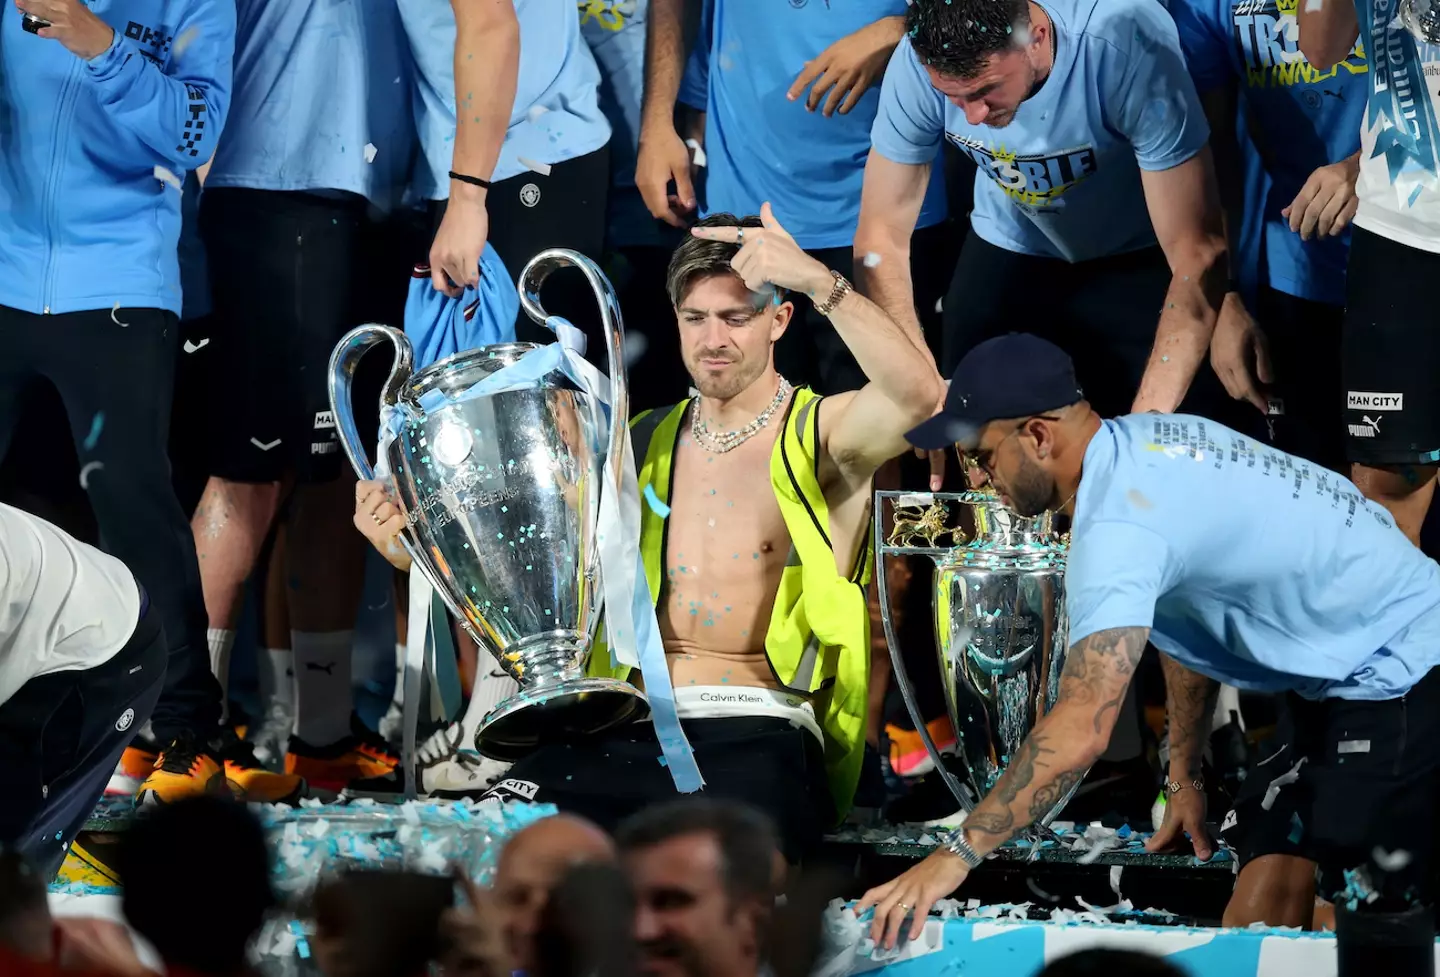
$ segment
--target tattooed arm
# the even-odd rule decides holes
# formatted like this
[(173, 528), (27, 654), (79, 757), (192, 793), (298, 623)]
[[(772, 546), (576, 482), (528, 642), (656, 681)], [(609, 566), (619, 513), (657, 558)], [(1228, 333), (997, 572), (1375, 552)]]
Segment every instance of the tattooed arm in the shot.
[(1079, 781), (1106, 748), (1121, 705), (1150, 630), (1146, 627), (1103, 630), (1071, 646), (1061, 678), (1059, 697), (1050, 711), (1038, 721), (996, 784), (964, 822), (967, 841), (983, 856), (1001, 845), (1015, 833), (1044, 816)]
[[(1072, 645), (1065, 664), (1057, 703), (1035, 726), (989, 794), (963, 821), (964, 838), (980, 855), (988, 854), (1015, 833), (1040, 818), (1078, 782), (1107, 746), (1120, 707), (1149, 634), (1148, 626), (1101, 630)], [(913, 913), (910, 938), (917, 938), (931, 906), (961, 884), (970, 872), (961, 858), (941, 847), (923, 861), (893, 881), (868, 891), (855, 907), (858, 914), (870, 905), (876, 908), (870, 936), (887, 947), (894, 947), (905, 919)]]
[(1205, 824), (1206, 798), (1204, 791), (1194, 789), (1193, 783), (1201, 777), (1203, 753), (1219, 689), (1218, 682), (1186, 668), (1167, 655), (1161, 654), (1161, 661), (1166, 681), (1169, 734), (1169, 779), (1180, 784), (1181, 789), (1167, 797), (1164, 820), (1160, 828), (1146, 844), (1147, 850), (1156, 851), (1171, 847), (1189, 835), (1195, 855), (1202, 860), (1208, 859), (1214, 850)]
[(1189, 670), (1163, 653), (1161, 659), (1167, 691), (1167, 711), (1169, 730), (1169, 767), (1171, 780), (1186, 782), (1200, 778), (1203, 752), (1210, 730), (1210, 724), (1219, 691), (1219, 684), (1214, 680)]

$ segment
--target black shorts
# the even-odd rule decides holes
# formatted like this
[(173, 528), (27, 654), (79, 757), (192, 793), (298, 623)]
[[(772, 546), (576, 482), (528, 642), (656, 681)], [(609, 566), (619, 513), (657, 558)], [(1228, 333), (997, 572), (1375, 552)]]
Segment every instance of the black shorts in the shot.
[[(1440, 811), (1440, 752), (1434, 748), (1440, 733), (1440, 669), (1432, 670), (1403, 698), (1381, 701), (1326, 700), (1314, 703), (1289, 693), (1274, 743), (1261, 750), (1222, 826), (1222, 838), (1235, 849), (1240, 865), (1269, 854), (1291, 855), (1319, 863), (1319, 895), (1331, 901), (1348, 902), (1346, 871), (1362, 869), (1381, 898), (1375, 908), (1403, 909), (1415, 898), (1428, 901), (1433, 895), (1435, 820)], [(1393, 862), (1385, 857), (1398, 851), (1409, 855)], [(1294, 773), (1294, 783), (1276, 782)]]
[[(942, 370), (948, 377), (965, 353), (986, 339), (1016, 331), (1029, 331), (1056, 344), (1071, 357), (1085, 397), (1103, 418), (1128, 414), (1151, 354), (1159, 318), (1173, 275), (1159, 246), (1076, 263), (1007, 251), (983, 240), (971, 230), (966, 237), (943, 308), (944, 332)], [(1249, 434), (1263, 426), (1258, 411), (1230, 399), (1206, 360), (1200, 367), (1180, 411), (1207, 417)]]
[(1268, 419), (1274, 444), (1285, 452), (1302, 457), (1334, 471), (1347, 472), (1342, 422), (1343, 404), (1338, 392), (1342, 382), (1341, 341), (1344, 307), (1305, 299), (1262, 286), (1255, 315), (1268, 339), (1275, 381), (1269, 389), (1273, 414)]
[[(741, 717), (688, 720), (683, 724), (705, 781), (704, 795), (747, 803), (769, 816), (777, 830), (783, 853), (793, 864), (812, 851), (835, 820), (834, 806), (825, 772), (822, 746), (812, 733), (791, 725), (789, 720), (766, 717)], [(514, 797), (555, 804), (560, 810), (586, 817), (610, 832), (627, 817), (654, 803), (678, 797), (669, 770), (661, 764), (661, 750), (650, 723), (639, 723), (580, 742), (545, 746), (514, 764), (504, 780), (485, 796)]]
[[(340, 475), (344, 461), (329, 401), (327, 382), (329, 357), (343, 334), (369, 319), (356, 305), (365, 271), (366, 202), (355, 195), (332, 199), (308, 193), (216, 188), (203, 192), (199, 226), (207, 252), (213, 299), (207, 347), (187, 355), (208, 359), (209, 397), (205, 408), (212, 438), (207, 460), (211, 474), (239, 482), (276, 482), (291, 472), (299, 481), (324, 482)], [(396, 267), (397, 289), (408, 284), (404, 269)], [(187, 336), (192, 349), (200, 340)]]
[(1429, 464), (1440, 462), (1440, 361), (1440, 333), (1435, 326), (1435, 308), (1430, 283), (1440, 276), (1440, 253), (1413, 249), (1357, 227), (1353, 229), (1347, 277), (1347, 294), (1342, 343), (1346, 441), (1348, 460), (1371, 466)]

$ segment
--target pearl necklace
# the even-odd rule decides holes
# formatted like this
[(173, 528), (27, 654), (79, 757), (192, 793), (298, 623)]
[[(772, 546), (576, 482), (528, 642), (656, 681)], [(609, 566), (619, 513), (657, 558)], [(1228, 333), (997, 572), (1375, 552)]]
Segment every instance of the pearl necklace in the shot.
[(767, 425), (770, 419), (785, 401), (793, 389), (785, 377), (780, 377), (779, 385), (773, 401), (762, 412), (740, 429), (726, 432), (711, 433), (706, 424), (700, 420), (700, 404), (696, 403), (692, 412), (691, 434), (693, 439), (706, 450), (719, 454), (727, 453), (750, 439)]

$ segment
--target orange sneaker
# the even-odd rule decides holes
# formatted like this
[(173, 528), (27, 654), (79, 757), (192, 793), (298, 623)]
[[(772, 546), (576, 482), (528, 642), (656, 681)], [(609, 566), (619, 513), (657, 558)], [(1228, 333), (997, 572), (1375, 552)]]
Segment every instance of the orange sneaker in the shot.
[(136, 796), (136, 806), (143, 806), (160, 803), (171, 803), (183, 798), (205, 794), (220, 794), (228, 796), (230, 792), (221, 764), (209, 749), (199, 744), (192, 735), (187, 733), (168, 744), (159, 754), (153, 769), (140, 786)]
[(247, 740), (223, 735), (219, 751), (225, 776), (231, 789), (238, 799), (255, 803), (295, 804), (305, 794), (306, 782), (302, 777), (287, 773), (277, 773), (262, 766), (255, 756), (253, 747)]
[(311, 786), (328, 791), (340, 791), (353, 781), (388, 776), (399, 766), (399, 755), (376, 734), (357, 728), (356, 732), (329, 746), (315, 747), (294, 736), (290, 737), (285, 763), (286, 772), (304, 778)]
[[(887, 724), (886, 735), (889, 742), (889, 760), (892, 771), (901, 778), (913, 778), (923, 776), (934, 770), (934, 763), (925, 747), (923, 740), (918, 732)], [(942, 716), (927, 723), (926, 728), (937, 748), (943, 754), (953, 753), (958, 743), (948, 717)]]

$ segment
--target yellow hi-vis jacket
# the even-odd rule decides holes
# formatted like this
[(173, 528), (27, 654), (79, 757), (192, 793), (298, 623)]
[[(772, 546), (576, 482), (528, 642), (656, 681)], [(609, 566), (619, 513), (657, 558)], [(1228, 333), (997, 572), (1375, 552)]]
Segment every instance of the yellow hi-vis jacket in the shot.
[[(829, 510), (818, 480), (820, 396), (805, 387), (795, 393), (770, 459), (770, 480), (793, 545), (782, 576), (766, 638), (767, 660), (780, 686), (811, 700), (824, 735), (825, 764), (838, 818), (844, 816), (852, 805), (863, 759), (870, 664), (869, 621), (866, 592), (872, 567), (873, 547), (867, 530), (850, 578), (839, 575), (829, 533)], [(643, 495), (647, 484), (664, 504), (670, 505), (675, 452), (689, 400), (668, 408), (644, 412), (631, 421), (632, 438), (639, 465), (638, 484)], [(658, 603), (664, 572), (667, 521), (648, 506), (641, 505), (641, 552), (652, 603)], [(611, 664), (607, 648), (599, 641), (590, 662), (590, 674), (628, 680), (630, 667)]]

